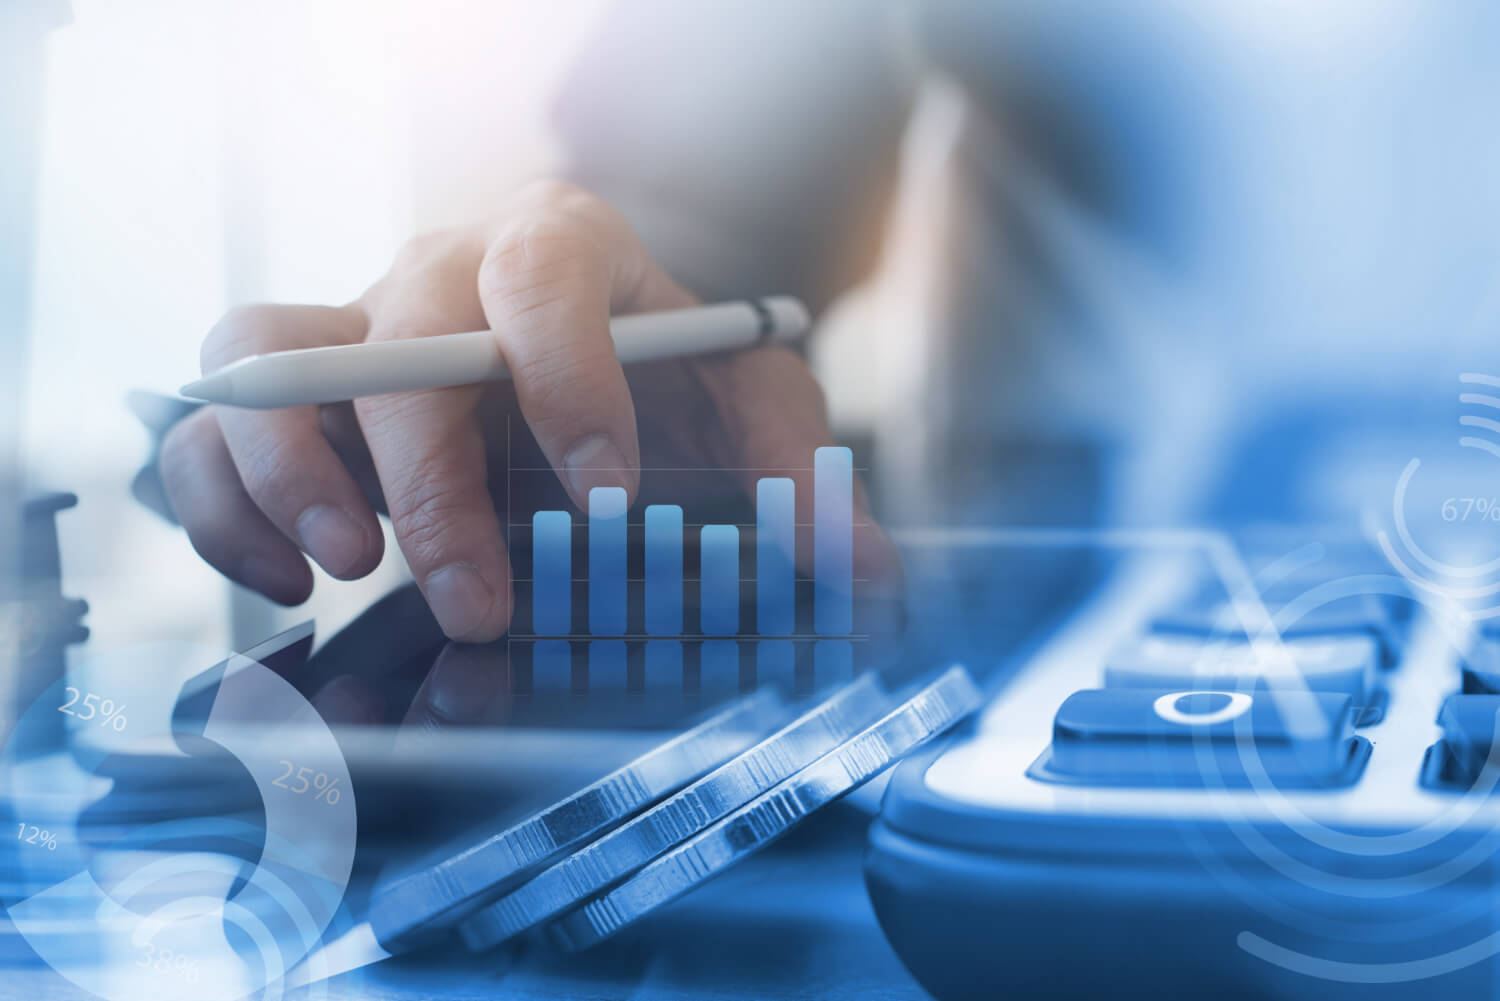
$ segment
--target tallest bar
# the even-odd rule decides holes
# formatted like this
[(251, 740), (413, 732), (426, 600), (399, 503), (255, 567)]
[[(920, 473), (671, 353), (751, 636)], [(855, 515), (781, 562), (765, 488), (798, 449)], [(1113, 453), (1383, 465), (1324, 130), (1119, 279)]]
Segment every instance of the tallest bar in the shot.
[(588, 501), (589, 537), (589, 632), (596, 636), (618, 636), (625, 633), (627, 588), (626, 573), (626, 491), (617, 487), (596, 487), (590, 490)]
[(761, 635), (784, 636), (795, 633), (795, 563), (796, 521), (794, 480), (788, 478), (761, 478), (757, 484), (756, 529), (757, 630)]
[(814, 573), (816, 581), (814, 595), (814, 631), (820, 635), (847, 635), (852, 632), (852, 504), (853, 482), (852, 451), (846, 447), (821, 447), (814, 452)]

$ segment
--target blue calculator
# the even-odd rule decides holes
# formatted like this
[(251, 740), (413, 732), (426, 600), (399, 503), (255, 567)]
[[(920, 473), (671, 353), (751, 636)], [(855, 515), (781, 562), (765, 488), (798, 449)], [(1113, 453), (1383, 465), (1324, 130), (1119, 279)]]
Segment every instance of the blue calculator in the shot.
[(1249, 614), (1244, 592), (1204, 571), (1202, 560), (1144, 545), (1000, 688), (970, 731), (898, 766), (870, 832), (865, 877), (884, 932), (915, 977), (937, 998), (1486, 998), (1496, 996), (1500, 925), (1500, 761), (1494, 734), (1500, 713), (1500, 644), (1481, 629), (1433, 613), (1364, 546), (1313, 546), (1244, 561), (1256, 584)]

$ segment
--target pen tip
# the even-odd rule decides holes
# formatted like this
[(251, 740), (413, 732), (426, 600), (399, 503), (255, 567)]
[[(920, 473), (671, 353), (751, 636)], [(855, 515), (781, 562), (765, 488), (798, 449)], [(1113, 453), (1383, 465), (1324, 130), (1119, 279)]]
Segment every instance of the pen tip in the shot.
[(284, 989), (292, 989), (321, 981), (389, 958), (391, 954), (380, 945), (369, 922), (365, 922), (356, 926), (334, 941), (324, 944), (286, 974), (283, 985)]
[(224, 403), (229, 402), (232, 386), (231, 381), (227, 376), (216, 374), (183, 385), (179, 391), (182, 396), (209, 402)]

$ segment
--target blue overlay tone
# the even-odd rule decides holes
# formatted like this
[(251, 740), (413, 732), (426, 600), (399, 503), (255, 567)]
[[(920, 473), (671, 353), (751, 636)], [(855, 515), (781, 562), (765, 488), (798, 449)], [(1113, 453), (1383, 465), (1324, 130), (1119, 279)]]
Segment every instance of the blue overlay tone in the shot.
[(815, 450), (814, 529), (814, 569), (816, 580), (814, 600), (814, 631), (820, 635), (846, 635), (852, 632), (852, 451), (845, 447), (823, 447)]
[(647, 634), (662, 636), (678, 636), (683, 631), (683, 509), (674, 505), (650, 505), (644, 511), (645, 564), (644, 626)]
[(644, 687), (647, 692), (682, 691), (683, 665), (683, 644), (676, 640), (653, 640), (646, 643), (644, 653)]
[(756, 644), (756, 682), (758, 686), (774, 685), (786, 692), (794, 692), (795, 682), (795, 650), (791, 640), (762, 640)]
[(589, 632), (597, 636), (623, 635), (626, 630), (627, 583), (626, 578), (626, 491), (618, 487), (598, 487), (591, 490), (589, 496)]
[(702, 527), (700, 542), (701, 566), (700, 579), (701, 583), (700, 598), (701, 630), (706, 635), (728, 636), (737, 633), (739, 628), (739, 532), (737, 527), (726, 525), (710, 525)]
[(735, 696), (739, 691), (739, 643), (733, 640), (708, 640), (702, 644), (700, 666), (700, 693), (705, 700), (717, 700)]
[(564, 640), (541, 640), (533, 643), (532, 688), (533, 692), (566, 692), (571, 690), (571, 644)]
[(846, 681), (853, 677), (852, 643), (848, 640), (819, 640), (814, 645), (814, 685), (819, 688), (828, 684)]
[(604, 641), (596, 640), (589, 642), (588, 677), (590, 691), (604, 691), (625, 692), (627, 688), (627, 663), (626, 646), (623, 640)]
[(532, 631), (539, 635), (569, 635), (572, 630), (570, 601), (572, 570), (571, 552), (572, 522), (570, 514), (564, 511), (538, 511), (533, 515), (532, 562)]
[(757, 631), (762, 635), (785, 636), (795, 632), (794, 598), (795, 578), (795, 484), (790, 478), (761, 478), (757, 486), (757, 527), (756, 560), (757, 595), (756, 612)]

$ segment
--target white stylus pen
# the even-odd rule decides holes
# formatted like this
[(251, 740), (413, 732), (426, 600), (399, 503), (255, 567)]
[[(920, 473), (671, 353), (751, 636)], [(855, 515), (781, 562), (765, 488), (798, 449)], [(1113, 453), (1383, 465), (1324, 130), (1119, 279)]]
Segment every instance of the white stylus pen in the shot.
[[(214, 403), (257, 409), (331, 403), (368, 396), (510, 379), (510, 373), (492, 332), (487, 330), (428, 337), (293, 350), (246, 357), (182, 387), (182, 395)], [(790, 341), (803, 335), (809, 327), (808, 312), (798, 300), (787, 297), (773, 297), (612, 318), (609, 329), (620, 361), (627, 363), (742, 349), (763, 343)]]

